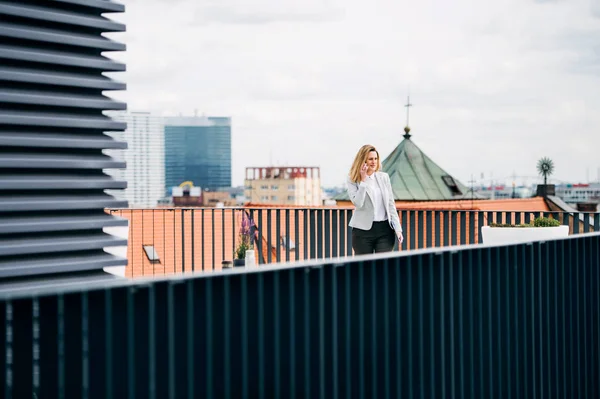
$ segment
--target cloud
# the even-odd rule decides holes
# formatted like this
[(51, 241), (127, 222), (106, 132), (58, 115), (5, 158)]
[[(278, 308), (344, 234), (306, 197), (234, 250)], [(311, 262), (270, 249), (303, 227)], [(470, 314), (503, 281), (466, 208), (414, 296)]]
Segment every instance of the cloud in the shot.
[(250, 25), (260, 25), (278, 23), (317, 22), (324, 22), (338, 20), (343, 17), (344, 11), (342, 7), (338, 7), (325, 0), (304, 0), (300, 2), (291, 0), (270, 1), (266, 0), (256, 0), (251, 2), (239, 0), (224, 0), (222, 1), (205, 3), (197, 9), (193, 23), (198, 25), (219, 24)]

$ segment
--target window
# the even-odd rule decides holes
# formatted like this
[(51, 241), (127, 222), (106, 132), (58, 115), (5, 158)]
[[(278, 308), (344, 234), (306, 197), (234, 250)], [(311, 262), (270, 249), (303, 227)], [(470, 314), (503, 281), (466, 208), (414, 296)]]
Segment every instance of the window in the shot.
[(275, 196), (271, 196), (271, 200), (275, 201), (276, 199), (277, 201), (278, 197), (274, 195)]
[(291, 195), (290, 195), (286, 198), (289, 200), (294, 200), (295, 198), (295, 196)]
[(267, 196), (261, 196), (260, 199), (265, 201), (269, 199), (269, 197)]
[(268, 185), (261, 185), (260, 189), (261, 188), (263, 190), (268, 190), (269, 186), (268, 188)]
[(443, 175), (442, 178), (444, 182), (448, 187), (451, 191), (453, 195), (460, 195), (462, 194), (458, 187), (457, 187), (456, 183), (452, 177), (448, 175)]
[(292, 191), (295, 190), (295, 185), (291, 184), (293, 185), (288, 185), (288, 190)]
[(272, 185), (271, 188), (273, 190), (278, 190), (278, 185)]
[(152, 264), (159, 263), (160, 263), (160, 259), (158, 254), (153, 245), (143, 245), (143, 249), (148, 259)]

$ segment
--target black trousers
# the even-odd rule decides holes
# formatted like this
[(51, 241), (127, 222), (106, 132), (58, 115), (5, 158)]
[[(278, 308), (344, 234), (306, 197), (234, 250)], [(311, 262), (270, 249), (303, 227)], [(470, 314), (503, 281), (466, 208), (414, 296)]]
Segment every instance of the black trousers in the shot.
[(396, 235), (394, 231), (387, 221), (378, 221), (374, 222), (370, 230), (363, 230), (355, 228), (352, 228), (352, 245), (355, 255), (359, 255), (393, 251), (396, 240)]

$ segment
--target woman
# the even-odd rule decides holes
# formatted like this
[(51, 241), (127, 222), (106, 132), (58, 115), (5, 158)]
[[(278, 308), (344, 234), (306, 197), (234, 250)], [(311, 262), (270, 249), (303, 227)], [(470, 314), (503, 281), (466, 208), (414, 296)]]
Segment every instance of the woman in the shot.
[(352, 228), (352, 245), (356, 255), (393, 251), (396, 238), (400, 245), (403, 241), (402, 229), (396, 209), (390, 181), (388, 174), (380, 171), (381, 167), (378, 151), (372, 145), (364, 145), (359, 150), (352, 165), (347, 181), (347, 191), (350, 199), (356, 208), (349, 223)]

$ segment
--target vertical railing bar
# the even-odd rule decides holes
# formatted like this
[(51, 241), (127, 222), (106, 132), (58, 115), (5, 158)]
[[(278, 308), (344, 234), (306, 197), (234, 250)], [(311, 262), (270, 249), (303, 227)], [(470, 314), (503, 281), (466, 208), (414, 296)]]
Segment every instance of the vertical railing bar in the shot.
[(332, 223), (331, 229), (332, 237), (332, 257), (339, 257), (339, 245), (340, 245), (338, 233), (338, 229), (339, 213), (340, 213), (339, 209), (331, 209)]
[(427, 211), (426, 214), (426, 227), (425, 231), (426, 241), (426, 248), (430, 248), (434, 246), (432, 245), (433, 225), (433, 220), (435, 216), (436, 211)]
[(462, 245), (467, 244), (467, 236), (466, 221), (467, 211), (459, 211), (460, 219), (460, 242)]
[(175, 398), (176, 383), (175, 378), (176, 373), (175, 370), (176, 365), (175, 354), (175, 334), (174, 317), (175, 313), (174, 294), (173, 292), (174, 288), (173, 284), (168, 284), (167, 287), (167, 331), (168, 365), (168, 389), (170, 398)]
[[(232, 261), (235, 259), (236, 241), (235, 214), (237, 209), (232, 207), (231, 211), (232, 229), (231, 235), (232, 233), (232, 251), (231, 253), (232, 257)], [(251, 242), (254, 248), (258, 244), (254, 242), (254, 236), (251, 237)], [(259, 256), (260, 255), (256, 254), (256, 262), (258, 265), (259, 261)], [(243, 216), (242, 218), (239, 220), (243, 220)], [(244, 210), (241, 211), (244, 212)]]
[(346, 239), (346, 252), (347, 256), (352, 256), (353, 252), (352, 245), (352, 240), (351, 229), (349, 225), (350, 216), (349, 215), (352, 211), (348, 209), (344, 211), (344, 224), (346, 227), (345, 233)]
[(300, 248), (299, 243), (300, 245), (299, 235), (300, 237), (299, 230), (300, 218), (299, 214), (300, 210), (296, 209), (294, 211), (294, 240), (295, 238), (294, 244), (295, 242), (294, 247), (295, 258), (294, 260), (298, 261), (300, 257)]
[(215, 231), (215, 208), (211, 209), (211, 233), (212, 237), (211, 244), (211, 250), (212, 266), (211, 270), (215, 271), (215, 254), (216, 256), (215, 247), (216, 236)]
[(435, 235), (434, 244), (435, 247), (441, 247), (442, 245), (441, 238), (442, 234), (441, 229), (442, 229), (441, 222), (441, 214), (443, 214), (439, 211), (433, 211), (435, 215), (435, 224), (434, 231)]
[(443, 213), (443, 242), (443, 246), (449, 246), (450, 244), (450, 210), (444, 210)]
[[(187, 394), (188, 398), (193, 398), (195, 389), (194, 384), (194, 378), (195, 372), (194, 368), (195, 364), (194, 347), (194, 298), (193, 281), (189, 279), (186, 284), (187, 314), (187, 332), (186, 336), (187, 342), (187, 381), (188, 385)], [(150, 312), (154, 312), (152, 308)]]
[(417, 241), (418, 237), (416, 237), (416, 231), (415, 210), (410, 210), (409, 213), (409, 223), (410, 237), (409, 235), (410, 243), (410, 250), (415, 249), (417, 245)]
[(317, 229), (316, 222), (316, 214), (317, 210), (313, 209), (311, 209), (310, 211), (309, 209), (310, 217), (310, 259), (315, 259), (317, 255), (317, 250), (316, 246), (321, 243), (316, 243), (316, 227)]
[(222, 249), (221, 254), (222, 255), (221, 260), (222, 261), (226, 259), (226, 249), (225, 244), (226, 238), (225, 240), (226, 235), (225, 230), (226, 230), (225, 225), (226, 227), (225, 216), (225, 209), (221, 207), (221, 241), (222, 241), (221, 245)]
[(182, 209), (181, 212), (181, 270), (183, 274), (185, 271), (185, 213), (186, 209)]
[(485, 214), (483, 211), (477, 211), (477, 217), (478, 233), (477, 231), (478, 238), (478, 242), (479, 244), (483, 243), (482, 227), (487, 223), (485, 223), (486, 219)]
[(316, 233), (317, 255), (317, 259), (323, 259), (324, 235), (323, 231), (324, 217), (325, 209), (315, 209), (317, 219), (316, 228)]
[(324, 209), (320, 211), (324, 212), (324, 226), (322, 235), (324, 239), (324, 258), (331, 258), (331, 235), (332, 231), (331, 222), (331, 215), (332, 209)]
[(418, 235), (417, 248), (420, 248), (418, 249), (424, 248), (424, 232), (425, 228), (424, 223), (424, 217), (425, 211), (419, 210), (417, 210), (417, 220), (418, 226), (415, 226), (418, 228), (417, 237)]
[(451, 242), (453, 246), (457, 245), (457, 237), (459, 229), (457, 227), (457, 211), (450, 211), (451, 213), (451, 225), (452, 227)]
[(309, 211), (306, 207), (303, 211), (304, 226), (303, 233), (303, 246), (304, 260), (306, 260), (309, 258), (308, 251), (308, 240), (309, 220), (308, 213)]
[(267, 263), (272, 263), (272, 232), (271, 228), (272, 216), (272, 209), (268, 209), (266, 210), (267, 214)]
[(258, 209), (257, 212), (257, 218), (259, 222), (260, 226), (259, 224), (258, 226), (254, 218), (254, 209), (250, 209), (250, 217), (254, 222), (257, 227), (260, 227), (257, 246), (258, 246), (258, 260), (262, 259), (262, 262), (265, 263), (265, 261), (263, 253), (263, 242), (262, 231), (263, 233), (262, 226), (263, 218), (262, 213), (262, 209)]
[(286, 243), (285, 250), (286, 255), (285, 258), (286, 262), (290, 262), (290, 253), (291, 249), (290, 242), (291, 239), (290, 234), (290, 209), (286, 209), (285, 212), (285, 245)]
[(281, 262), (281, 237), (282, 239), (281, 230), (281, 210), (276, 208), (275, 213), (275, 219), (276, 252), (276, 261), (277, 263)]
[(175, 209), (172, 209), (172, 222), (173, 230), (172, 228), (173, 240), (173, 244), (174, 242), (173, 249), (173, 274), (177, 273), (177, 264), (176, 260), (177, 250), (175, 243), (177, 243), (177, 239), (176, 234), (177, 236), (176, 229), (176, 213), (177, 213)]
[(469, 211), (469, 219), (468, 217), (469, 223), (469, 244), (475, 244), (475, 218), (476, 212), (474, 211)]
[(580, 214), (579, 212), (575, 212), (573, 215), (573, 234), (579, 234), (580, 232)]
[(205, 211), (203, 207), (201, 210), (201, 246), (202, 266), (202, 271), (206, 271), (205, 266)]
[(195, 271), (195, 219), (195, 211), (193, 208), (191, 211), (191, 260), (192, 264), (191, 267), (192, 271)]

